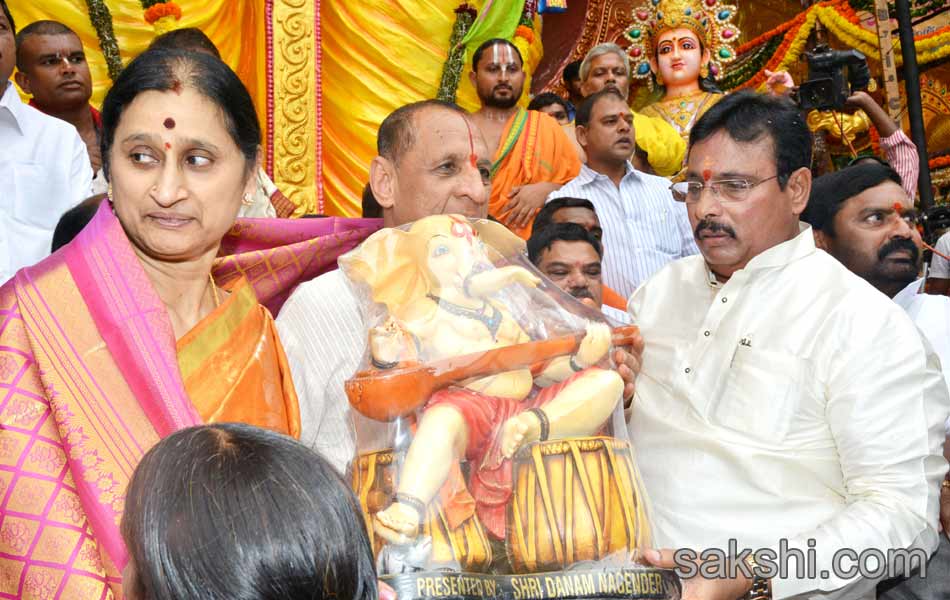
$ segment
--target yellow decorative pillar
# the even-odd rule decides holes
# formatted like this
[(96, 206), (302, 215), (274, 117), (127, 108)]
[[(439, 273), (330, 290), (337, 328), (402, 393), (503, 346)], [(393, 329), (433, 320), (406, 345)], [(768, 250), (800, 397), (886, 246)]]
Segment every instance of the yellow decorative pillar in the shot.
[(272, 59), (269, 70), (268, 114), (271, 122), (267, 158), (273, 178), (279, 189), (299, 207), (294, 215), (321, 212), (320, 155), (318, 144), (319, 103), (318, 96), (320, 92), (318, 77), (320, 61), (319, 20), (320, 0), (273, 0), (268, 2), (271, 39)]

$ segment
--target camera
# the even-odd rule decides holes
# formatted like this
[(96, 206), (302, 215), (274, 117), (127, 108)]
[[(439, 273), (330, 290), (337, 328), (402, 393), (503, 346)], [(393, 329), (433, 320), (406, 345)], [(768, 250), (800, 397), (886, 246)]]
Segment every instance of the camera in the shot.
[(944, 233), (950, 229), (950, 208), (946, 205), (937, 205), (923, 212), (921, 216), (921, 222), (924, 227), (925, 233), (924, 240), (928, 243), (932, 245), (936, 244), (937, 239)]
[(826, 45), (819, 45), (811, 52), (805, 53), (809, 70), (808, 80), (799, 85), (797, 101), (802, 110), (844, 110), (846, 101), (853, 91), (865, 89), (870, 81), (870, 73), (865, 55), (856, 50), (832, 50)]

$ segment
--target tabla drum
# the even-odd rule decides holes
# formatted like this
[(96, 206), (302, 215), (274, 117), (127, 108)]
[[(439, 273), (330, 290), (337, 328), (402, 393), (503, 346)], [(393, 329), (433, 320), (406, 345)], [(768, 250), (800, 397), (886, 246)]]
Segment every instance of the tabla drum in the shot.
[[(440, 501), (437, 496), (427, 507), (426, 519), (421, 528), (420, 535), (431, 537), (432, 547), (431, 561), (435, 566), (458, 564), (465, 572), (486, 572), (492, 561), (491, 546), (483, 526), (475, 515), (465, 520), (455, 528), (451, 528)], [(392, 504), (398, 485), (397, 477), (400, 460), (390, 449), (360, 455), (351, 467), (350, 472), (351, 485), (359, 501), (374, 553), (377, 557), (387, 541), (374, 533), (374, 515)]]
[(634, 465), (631, 448), (627, 442), (607, 437), (587, 437), (547, 441), (528, 445), (515, 454), (513, 468), (513, 495), (507, 514), (507, 535), (506, 546), (511, 567), (516, 574), (561, 570), (577, 562), (598, 560), (621, 553), (629, 557), (635, 550), (649, 547), (650, 531), (642, 485)]

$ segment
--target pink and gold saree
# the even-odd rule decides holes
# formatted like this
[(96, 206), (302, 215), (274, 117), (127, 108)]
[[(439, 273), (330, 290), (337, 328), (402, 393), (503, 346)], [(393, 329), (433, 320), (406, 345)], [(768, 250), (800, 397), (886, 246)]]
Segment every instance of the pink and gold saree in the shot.
[(164, 308), (106, 202), (94, 219), (74, 241), (38, 265), (20, 271), (0, 289), (0, 598), (84, 600), (122, 597), (120, 573), (128, 558), (119, 531), (126, 486), (141, 456), (161, 438), (181, 428), (207, 421), (240, 420), (293, 434), (300, 433), (296, 397), (270, 314), (257, 303), (258, 299), (276, 312), (293, 285), (334, 267), (336, 258), (378, 228), (378, 221), (352, 219), (240, 220), (226, 239), (213, 275), (233, 293), (209, 316), (176, 342)]

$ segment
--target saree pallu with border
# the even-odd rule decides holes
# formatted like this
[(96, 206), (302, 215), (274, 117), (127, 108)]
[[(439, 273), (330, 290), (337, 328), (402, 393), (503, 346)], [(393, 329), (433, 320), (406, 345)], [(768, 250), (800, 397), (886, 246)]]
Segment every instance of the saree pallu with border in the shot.
[[(107, 202), (74, 241), (38, 265), (20, 271), (0, 289), (0, 598), (84, 600), (122, 598), (121, 572), (128, 558), (119, 530), (127, 484), (142, 455), (162, 437), (208, 418), (240, 416), (240, 406), (227, 402), (247, 392), (228, 394), (256, 378), (275, 386), (267, 395), (275, 409), (274, 420), (292, 428), (296, 396), (280, 391), (287, 384), (264, 372), (274, 370), (290, 381), (269, 313), (247, 302), (251, 289), (276, 310), (296, 282), (335, 267), (335, 259), (379, 227), (377, 220), (311, 219), (289, 228), (288, 236), (281, 236), (282, 220), (239, 220), (214, 271), (218, 283), (227, 282), (233, 292), (212, 315), (176, 342), (167, 314)], [(271, 364), (262, 365), (258, 350), (219, 368), (237, 369), (229, 390), (205, 386), (215, 369), (207, 362), (214, 352), (231, 349), (255, 338), (276, 347)]]

